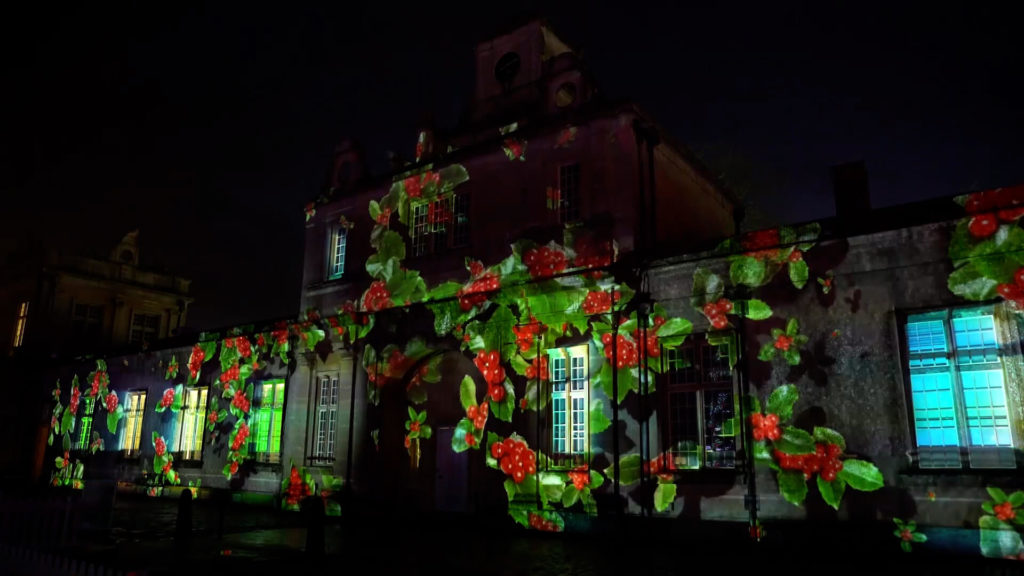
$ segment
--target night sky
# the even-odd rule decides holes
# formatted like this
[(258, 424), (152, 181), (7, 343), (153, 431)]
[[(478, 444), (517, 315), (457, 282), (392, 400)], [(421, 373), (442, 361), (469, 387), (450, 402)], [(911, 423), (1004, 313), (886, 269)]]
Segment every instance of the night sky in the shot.
[[(0, 20), (3, 66), (0, 125), (1, 255), (50, 241), (73, 251), (106, 253), (124, 233), (139, 228), (143, 264), (193, 279), (190, 324), (201, 329), (298, 314), (305, 203), (320, 193), (334, 145), (347, 136), (362, 141), (375, 171), (385, 170), (389, 150), (411, 158), (419, 116), (430, 110), (441, 127), (453, 127), (473, 88), (473, 46), (532, 11), (528, 3), (475, 3), (469, 12), (373, 2), (373, 8), (337, 1), (329, 7), (270, 9), (258, 3), (190, 10), (181, 6), (129, 8), (90, 3), (60, 10), (49, 5), (7, 13)], [(568, 3), (543, 11), (557, 35), (584, 55), (608, 97), (633, 99), (747, 199), (753, 214), (765, 222), (791, 223), (833, 215), (829, 166), (853, 160), (866, 161), (874, 206), (884, 206), (1024, 182), (1023, 48), (1011, 14), (992, 7), (948, 8), (933, 3), (905, 9), (862, 2), (800, 9), (752, 8), (741, 3), (690, 3), (678, 8), (666, 3), (634, 13), (629, 2), (614, 10), (592, 3)]]

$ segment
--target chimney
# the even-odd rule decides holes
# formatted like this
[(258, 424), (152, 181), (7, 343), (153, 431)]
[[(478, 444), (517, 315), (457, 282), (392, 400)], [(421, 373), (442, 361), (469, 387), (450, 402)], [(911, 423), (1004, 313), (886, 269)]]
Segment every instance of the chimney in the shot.
[(835, 205), (835, 212), (838, 231), (844, 234), (852, 232), (864, 224), (871, 211), (867, 171), (864, 161), (855, 161), (831, 167)]

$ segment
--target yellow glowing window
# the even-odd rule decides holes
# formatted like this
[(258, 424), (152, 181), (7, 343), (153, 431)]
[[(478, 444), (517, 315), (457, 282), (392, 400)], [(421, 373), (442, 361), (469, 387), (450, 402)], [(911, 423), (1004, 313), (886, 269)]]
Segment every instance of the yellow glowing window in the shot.
[(202, 456), (203, 437), (205, 425), (208, 390), (205, 386), (201, 388), (189, 388), (184, 391), (184, 404), (182, 413), (181, 432), (179, 439), (179, 451), (183, 460), (200, 460)]
[(25, 333), (27, 325), (29, 302), (27, 301), (22, 301), (18, 306), (17, 314), (15, 320), (12, 342), (13, 347), (19, 347), (23, 345)]
[(137, 456), (141, 447), (142, 427), (146, 398), (146, 391), (127, 391), (124, 403), (124, 428), (122, 433), (120, 449), (124, 451), (127, 456)]

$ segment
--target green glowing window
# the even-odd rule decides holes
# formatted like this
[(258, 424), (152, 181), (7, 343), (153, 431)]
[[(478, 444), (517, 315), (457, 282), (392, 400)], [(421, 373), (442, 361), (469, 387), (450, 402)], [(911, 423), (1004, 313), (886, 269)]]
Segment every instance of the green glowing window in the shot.
[(27, 325), (29, 303), (27, 300), (19, 303), (17, 310), (12, 338), (12, 347), (15, 348), (22, 346), (24, 342), (24, 338)]
[(254, 458), (258, 461), (272, 463), (280, 463), (280, 444), (282, 431), (285, 388), (285, 382), (282, 378), (258, 383), (255, 389), (255, 399), (253, 403), (252, 415), (251, 450), (254, 454)]
[(337, 279), (343, 277), (345, 270), (345, 261), (347, 245), (347, 228), (339, 225), (333, 228), (329, 236), (328, 265), (328, 279)]
[(413, 255), (418, 256), (438, 253), (448, 249), (469, 245), (469, 196), (465, 194), (451, 194), (429, 202), (420, 202), (412, 206), (410, 233)]
[(559, 167), (559, 221), (563, 223), (567, 223), (575, 221), (580, 218), (580, 166), (577, 162), (573, 164), (565, 165)]
[(79, 450), (87, 450), (90, 444), (91, 440), (92, 427), (95, 410), (95, 397), (86, 396), (82, 398), (81, 416), (76, 424), (77, 430), (77, 436), (74, 445), (74, 449)]
[(548, 350), (549, 361), (551, 394), (551, 450), (556, 459), (567, 463), (578, 461), (589, 452), (588, 417), (589, 387), (588, 364), (588, 346), (584, 344), (578, 346)]
[(320, 375), (316, 407), (315, 436), (313, 455), (313, 460), (319, 462), (331, 462), (334, 458), (334, 454), (337, 420), (337, 413), (339, 394), (339, 380), (337, 375)]
[(661, 391), (663, 400), (661, 411), (667, 444), (668, 466), (676, 469), (735, 468), (736, 450), (736, 404), (732, 372), (729, 367), (726, 346), (711, 345), (699, 334), (678, 347), (663, 350), (663, 355), (666, 365)]
[(146, 390), (126, 392), (124, 403), (124, 426), (121, 435), (120, 449), (129, 457), (138, 456), (141, 447), (142, 427), (146, 398)]
[(179, 450), (182, 460), (200, 460), (202, 456), (203, 439), (206, 416), (206, 409), (208, 397), (208, 387), (189, 388), (184, 391), (184, 404), (181, 416), (181, 432), (179, 438)]
[(906, 363), (910, 386), (910, 399), (919, 466), (923, 468), (961, 468), (965, 461), (972, 468), (1014, 468), (1012, 427), (1007, 402), (1003, 360), (1000, 353), (998, 326), (992, 306), (958, 309), (940, 310), (907, 316), (904, 328), (907, 351)]
[(135, 313), (133, 316), (129, 340), (130, 344), (141, 344), (144, 342), (152, 342), (158, 339), (161, 319), (159, 314), (147, 314)]

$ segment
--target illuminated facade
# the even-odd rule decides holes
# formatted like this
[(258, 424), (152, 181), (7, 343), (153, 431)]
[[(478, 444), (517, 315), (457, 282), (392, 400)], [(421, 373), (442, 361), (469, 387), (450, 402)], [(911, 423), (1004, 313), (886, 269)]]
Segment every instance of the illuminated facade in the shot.
[(851, 521), (905, 550), (927, 545), (930, 530), (967, 527), (982, 556), (1018, 556), (1024, 549), (1017, 531), (1024, 418), (1020, 333), (1024, 330), (1023, 187), (993, 190), (899, 208), (870, 211), (864, 176), (855, 165), (837, 171), (837, 218), (741, 233), (736, 227), (734, 202), (631, 106), (599, 102), (575, 56), (539, 22), (477, 47), (478, 86), (469, 124), (447, 139), (422, 131), (415, 162), (377, 179), (366, 174), (355, 144), (338, 147), (330, 189), (308, 206), (301, 311), (293, 321), (201, 334), (195, 344), (82, 364), (59, 374), (51, 430), (69, 454), (58, 458), (52, 481), (74, 485), (80, 460), (102, 471), (105, 462), (130, 463), (119, 479), (145, 487), (197, 485), (263, 494), (292, 510), (304, 495), (323, 494), (331, 512), (341, 484), (356, 497), (346, 504), (375, 511), (502, 515), (525, 529), (586, 532), (622, 515), (738, 524), (742, 537), (762, 537), (762, 530)]

